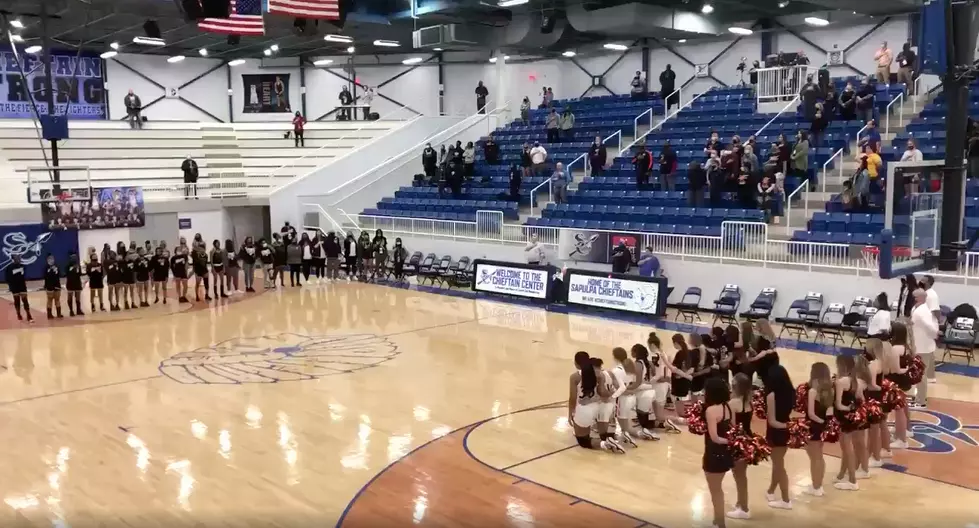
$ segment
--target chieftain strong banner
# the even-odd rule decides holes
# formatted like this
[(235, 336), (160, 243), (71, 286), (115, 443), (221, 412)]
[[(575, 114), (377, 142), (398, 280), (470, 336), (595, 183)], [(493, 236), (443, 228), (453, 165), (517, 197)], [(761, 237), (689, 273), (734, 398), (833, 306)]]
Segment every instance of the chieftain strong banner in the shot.
[(289, 99), (289, 88), (290, 74), (270, 74), (248, 75), (242, 75), (244, 95), (243, 113), (291, 113), (291, 105)]
[[(56, 115), (67, 115), (76, 119), (106, 119), (102, 62), (99, 57), (82, 55), (78, 57), (75, 53), (64, 51), (52, 51), (52, 72)], [(19, 54), (20, 65), (23, 69), (23, 76), (13, 53), (4, 49), (0, 54), (0, 118), (35, 118), (30, 96), (32, 92), (38, 112), (43, 115), (48, 113), (45, 92), (44, 66), (40, 55)]]

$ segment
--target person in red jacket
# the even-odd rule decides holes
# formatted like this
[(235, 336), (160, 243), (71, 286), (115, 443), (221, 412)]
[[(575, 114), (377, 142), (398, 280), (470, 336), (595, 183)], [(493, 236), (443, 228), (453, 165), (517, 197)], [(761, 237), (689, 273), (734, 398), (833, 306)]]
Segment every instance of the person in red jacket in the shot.
[(648, 183), (652, 170), (653, 160), (650, 152), (646, 150), (645, 144), (640, 144), (637, 152), (632, 161), (636, 171), (636, 179), (637, 189), (644, 190), (648, 187)]
[(292, 122), (294, 126), (294, 133), (295, 147), (299, 147), (300, 145), (305, 146), (304, 141), (304, 126), (307, 120), (302, 116), (301, 112), (297, 111), (294, 118)]

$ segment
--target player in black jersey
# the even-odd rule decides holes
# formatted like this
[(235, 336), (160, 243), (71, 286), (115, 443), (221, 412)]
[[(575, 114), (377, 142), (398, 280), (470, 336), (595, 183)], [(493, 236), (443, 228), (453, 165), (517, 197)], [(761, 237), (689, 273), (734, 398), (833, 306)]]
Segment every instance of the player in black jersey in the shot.
[(155, 297), (154, 304), (160, 303), (160, 292), (162, 288), (163, 302), (165, 305), (167, 301), (167, 283), (170, 272), (169, 259), (165, 254), (165, 247), (162, 241), (160, 247), (156, 248), (155, 254), (150, 261), (150, 266), (154, 288)]
[(106, 281), (108, 286), (109, 296), (110, 311), (120, 311), (119, 303), (120, 297), (123, 286), (123, 272), (122, 267), (123, 265), (122, 256), (111, 250), (108, 255), (108, 262), (105, 269)]
[[(146, 250), (142, 247), (137, 249), (136, 268), (136, 289), (140, 307), (149, 307), (148, 299), (150, 272), (150, 262)], [(149, 245), (149, 240), (146, 244)]]
[(83, 271), (78, 259), (77, 253), (71, 253), (69, 257), (69, 262), (66, 271), (66, 280), (67, 300), (69, 315), (73, 317), (76, 315), (85, 315), (81, 308), (81, 294), (83, 287), (81, 278)]
[(170, 263), (171, 270), (173, 274), (178, 296), (178, 302), (183, 303), (188, 303), (189, 301), (186, 297), (188, 286), (188, 257), (186, 253), (187, 249), (186, 246), (178, 246), (175, 251)]
[(10, 256), (12, 260), (6, 269), (5, 274), (5, 278), (9, 292), (13, 297), (18, 320), (23, 320), (21, 309), (22, 304), (26, 314), (26, 318), (29, 323), (33, 323), (30, 307), (27, 296), (26, 277), (25, 267), (22, 263), (20, 255), (15, 254)]
[(52, 312), (52, 308), (56, 310), (57, 318), (63, 318), (61, 306), (61, 291), (62, 287), (61, 283), (60, 270), (53, 255), (48, 254), (46, 258), (46, 263), (44, 275), (44, 288), (46, 292), (47, 302), (47, 315), (49, 320), (55, 317)]
[(258, 241), (258, 255), (262, 265), (264, 284), (265, 290), (274, 288), (273, 271), (274, 257), (272, 248), (269, 245), (263, 238)]
[(127, 251), (123, 266), (123, 280), (124, 286), (123, 290), (124, 304), (125, 309), (137, 308), (137, 303), (135, 295), (136, 273), (136, 261), (137, 255), (134, 244), (132, 248)]
[(204, 243), (196, 240), (191, 255), (192, 266), (195, 277), (195, 297), (197, 302), (200, 302), (200, 286), (203, 281), (205, 292), (205, 300), (210, 302), (211, 298), (210, 293), (208, 263), (208, 255)]
[(210, 253), (211, 267), (214, 285), (214, 294), (215, 298), (228, 298), (225, 289), (224, 273), (225, 269), (225, 262), (228, 258), (223, 249), (219, 240), (213, 240), (213, 248)]
[(105, 311), (103, 300), (104, 280), (105, 271), (101, 262), (99, 262), (98, 254), (92, 253), (87, 267), (87, 273), (89, 278), (90, 300), (90, 312), (95, 313), (95, 299), (98, 297), (100, 311)]

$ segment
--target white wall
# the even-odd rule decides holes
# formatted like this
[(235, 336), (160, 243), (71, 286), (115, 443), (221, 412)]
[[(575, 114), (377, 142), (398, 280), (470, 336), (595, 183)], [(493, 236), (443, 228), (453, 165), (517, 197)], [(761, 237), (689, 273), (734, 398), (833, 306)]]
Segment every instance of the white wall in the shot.
[[(908, 17), (901, 16), (893, 18), (859, 41), (852, 49), (845, 53), (845, 61), (865, 73), (872, 75), (877, 67), (872, 57), (883, 41), (887, 41), (895, 56), (901, 49), (904, 43), (909, 41), (908, 34)], [(870, 22), (847, 26), (832, 24), (823, 28), (807, 28), (797, 33), (826, 50), (845, 49), (859, 39), (876, 25), (877, 19)], [(788, 51), (804, 51), (810, 58), (813, 65), (823, 65), (827, 59), (825, 54), (792, 34), (785, 32), (777, 32), (775, 44), (777, 50)], [(848, 76), (857, 74), (853, 69), (843, 66), (831, 68), (831, 77)], [(896, 64), (891, 68), (896, 72)]]
[(83, 254), (87, 254), (89, 248), (94, 247), (97, 252), (101, 252), (104, 244), (109, 244), (110, 248), (114, 251), (118, 242), (123, 242), (128, 248), (131, 238), (130, 229), (126, 228), (119, 228), (117, 229), (106, 229), (80, 230), (78, 235), (79, 251)]
[(245, 99), (244, 86), (242, 80), (242, 75), (289, 75), (289, 84), (288, 91), (292, 112), (301, 111), (301, 91), (299, 70), (298, 66), (285, 66), (273, 67), (263, 65), (263, 61), (256, 59), (249, 59), (243, 64), (231, 68), (231, 81), (233, 112), (233, 118), (235, 122), (263, 121), (291, 121), (294, 113), (244, 113), (243, 108)]
[[(124, 64), (164, 87), (179, 87), (220, 64), (220, 59), (191, 58), (172, 64), (163, 56), (128, 54), (121, 54), (106, 61), (106, 72), (109, 95), (109, 111), (112, 119), (120, 119), (126, 115), (124, 98), (130, 88), (134, 91), (145, 105), (164, 95), (164, 90), (120, 64)], [(220, 119), (228, 122), (229, 116), (227, 100), (227, 70), (223, 66), (178, 91), (180, 96), (194, 103)], [(210, 123), (213, 119), (179, 99), (163, 99), (145, 109), (143, 113), (149, 120), (205, 121)]]

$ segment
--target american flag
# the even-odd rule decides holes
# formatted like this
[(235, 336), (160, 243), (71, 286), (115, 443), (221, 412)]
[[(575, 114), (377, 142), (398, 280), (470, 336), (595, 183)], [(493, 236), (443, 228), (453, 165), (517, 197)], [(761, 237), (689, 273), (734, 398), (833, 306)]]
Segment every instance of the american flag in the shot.
[(240, 35), (264, 35), (265, 31), (263, 17), (261, 9), (261, 0), (230, 0), (230, 13), (228, 18), (205, 18), (198, 22), (198, 27), (203, 31), (225, 34)]
[(267, 6), (266, 11), (271, 14), (279, 14), (311, 19), (326, 19), (337, 20), (340, 18), (339, 5), (339, 0), (264, 0)]

